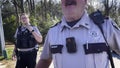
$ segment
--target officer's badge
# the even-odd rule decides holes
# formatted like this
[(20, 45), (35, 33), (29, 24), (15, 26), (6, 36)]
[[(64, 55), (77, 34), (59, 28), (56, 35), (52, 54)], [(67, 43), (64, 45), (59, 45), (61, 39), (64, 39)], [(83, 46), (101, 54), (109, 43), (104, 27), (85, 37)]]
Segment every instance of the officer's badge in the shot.
[(100, 40), (100, 33), (96, 31), (90, 31), (89, 34), (89, 38), (90, 40), (95, 42), (96, 40), (96, 42)]

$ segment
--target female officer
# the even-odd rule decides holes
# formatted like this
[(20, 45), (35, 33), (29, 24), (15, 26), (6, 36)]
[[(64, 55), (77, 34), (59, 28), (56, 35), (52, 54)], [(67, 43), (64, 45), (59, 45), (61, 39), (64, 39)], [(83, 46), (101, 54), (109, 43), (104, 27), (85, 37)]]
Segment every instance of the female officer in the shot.
[(17, 28), (16, 32), (14, 38), (15, 36), (16, 42), (15, 47), (13, 51), (13, 56), (12, 54), (14, 60), (16, 57), (17, 56), (16, 68), (27, 68), (25, 67), (30, 68), (35, 68), (36, 62), (37, 53), (38, 43), (41, 43), (42, 42), (42, 38), (41, 34), (36, 26), (31, 26), (29, 19), (29, 17), (26, 13), (22, 13), (20, 16), (20, 20), (22, 24), (22, 25)]

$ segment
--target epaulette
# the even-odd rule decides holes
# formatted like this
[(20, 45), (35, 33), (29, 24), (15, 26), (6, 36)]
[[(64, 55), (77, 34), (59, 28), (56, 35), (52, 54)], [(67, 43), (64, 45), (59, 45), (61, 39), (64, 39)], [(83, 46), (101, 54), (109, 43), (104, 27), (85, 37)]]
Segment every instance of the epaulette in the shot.
[(59, 22), (49, 28), (52, 28), (56, 26), (62, 22), (60, 20)]
[(113, 22), (112, 23), (112, 24), (115, 29), (120, 30), (120, 28), (117, 23)]

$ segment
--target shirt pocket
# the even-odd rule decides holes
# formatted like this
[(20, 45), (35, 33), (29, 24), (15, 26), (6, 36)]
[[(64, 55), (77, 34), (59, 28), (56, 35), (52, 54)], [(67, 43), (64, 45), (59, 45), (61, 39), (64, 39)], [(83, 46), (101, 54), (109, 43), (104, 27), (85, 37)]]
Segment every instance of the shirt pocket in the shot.
[(58, 54), (56, 53), (62, 54), (63, 45), (57, 44), (55, 45), (50, 45), (50, 50), (52, 54)]

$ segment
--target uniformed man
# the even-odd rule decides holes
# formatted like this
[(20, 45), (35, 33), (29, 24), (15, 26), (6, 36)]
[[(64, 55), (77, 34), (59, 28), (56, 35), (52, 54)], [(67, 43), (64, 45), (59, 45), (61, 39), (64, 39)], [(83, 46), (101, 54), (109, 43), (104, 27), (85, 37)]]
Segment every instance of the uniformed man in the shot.
[(13, 51), (13, 55), (12, 56), (14, 60), (17, 56), (17, 58), (16, 67), (14, 68), (27, 68), (25, 67), (30, 68), (35, 68), (36, 62), (37, 53), (38, 47), (38, 43), (41, 43), (42, 39), (42, 38), (41, 34), (36, 26), (31, 26), (29, 19), (29, 17), (26, 13), (22, 13), (20, 16), (20, 20), (22, 24), (22, 26), (19, 26), (16, 31), (15, 36), (16, 42), (15, 47)]
[(107, 46), (106, 44), (105, 37), (111, 49), (115, 51), (120, 55), (120, 32), (119, 28), (117, 28), (114, 22), (109, 18), (110, 19), (105, 19), (103, 24), (102, 25), (103, 30), (104, 32), (105, 38), (104, 38), (102, 33), (98, 26), (97, 26), (89, 16), (85, 8), (87, 1), (88, 0), (61, 0), (62, 6), (63, 17), (60, 23), (59, 23), (53, 27), (49, 30), (45, 41), (43, 50), (39, 61), (37, 65), (36, 64), (36, 68), (48, 68), (52, 60), (53, 60), (54, 68), (109, 68), (109, 62), (108, 55), (106, 51), (102, 49), (102, 47)]

